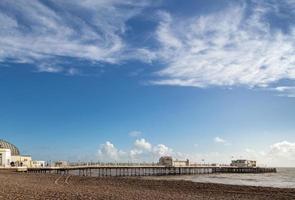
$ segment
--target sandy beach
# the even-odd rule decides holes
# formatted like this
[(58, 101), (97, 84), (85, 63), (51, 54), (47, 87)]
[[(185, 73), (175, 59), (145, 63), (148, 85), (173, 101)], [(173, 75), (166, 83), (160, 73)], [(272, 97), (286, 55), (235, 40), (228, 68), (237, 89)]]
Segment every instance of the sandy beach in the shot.
[(0, 180), (1, 184), (0, 191), (0, 199), (10, 200), (11, 199), (127, 199), (125, 200), (134, 199), (203, 199), (252, 199), (295, 199), (295, 189), (285, 189), (243, 186), (237, 186), (217, 184), (195, 183), (189, 181), (161, 180), (152, 180), (140, 178), (114, 178), (108, 177), (104, 178), (86, 177), (72, 176), (68, 175), (44, 174), (12, 173), (14, 172), (0, 172)]

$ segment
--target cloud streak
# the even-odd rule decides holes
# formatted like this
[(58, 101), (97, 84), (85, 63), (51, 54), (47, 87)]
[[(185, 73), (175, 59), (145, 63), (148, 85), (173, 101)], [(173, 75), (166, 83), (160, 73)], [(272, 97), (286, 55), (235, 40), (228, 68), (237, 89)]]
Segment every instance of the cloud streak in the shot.
[(77, 69), (80, 63), (87, 62), (91, 66), (99, 64), (118, 64), (135, 59), (147, 63), (156, 63), (160, 65), (150, 83), (159, 85), (190, 86), (202, 88), (216, 86), (222, 87), (245, 86), (250, 88), (261, 87), (269, 89), (275, 87), (280, 96), (294, 97), (294, 86), (288, 86), (280, 85), (280, 81), (285, 80), (295, 81), (295, 23), (290, 20), (285, 23), (285, 29), (278, 25), (271, 22), (270, 16), (276, 19), (295, 17), (294, 1), (265, 1), (233, 2), (216, 12), (203, 13), (197, 16), (176, 16), (172, 13), (160, 10), (155, 18), (159, 24), (156, 28), (148, 31), (154, 31), (154, 42), (149, 46), (130, 43), (126, 31), (135, 28), (127, 25), (128, 21), (141, 14), (145, 8), (150, 7), (155, 4), (145, 0), (133, 0), (121, 1), (117, 0), (55, 1), (45, 1), (38, 0), (30, 2), (2, 0), (0, 4), (0, 21), (1, 25), (0, 36), (0, 62), (27, 63), (32, 64), (37, 67), (37, 72), (61, 73), (69, 75), (78, 75), (83, 70)]
[(214, 140), (215, 143), (224, 143), (222, 144), (226, 143), (226, 140), (223, 139), (219, 137), (215, 137)]
[(127, 134), (131, 137), (138, 137), (142, 135), (142, 132), (140, 131), (135, 130), (130, 132)]
[(214, 142), (218, 144), (220, 144), (227, 145), (227, 146), (231, 144), (226, 140), (222, 138), (217, 136), (217, 137), (214, 138)]
[(272, 88), (270, 89), (277, 92), (279, 96), (285, 96), (295, 98), (295, 86), (277, 86), (279, 87)]
[(166, 12), (160, 12), (161, 21), (156, 32), (156, 38), (160, 45), (160, 49), (158, 52), (159, 59), (167, 66), (156, 74), (160, 78), (151, 82), (154, 84), (165, 85), (188, 86), (200, 87), (219, 86), (227, 87), (234, 86), (261, 87), (268, 87), (272, 84), (284, 79), (295, 80), (295, 44), (294, 40), (295, 32), (295, 25), (290, 25), (288, 33), (278, 28), (273, 28), (267, 20), (266, 15), (272, 14), (277, 15), (278, 1), (271, 4), (253, 1), (251, 7), (246, 4), (232, 4), (222, 11), (194, 17), (186, 18), (178, 18)]
[[(34, 1), (29, 2), (4, 0), (0, 2), (0, 20), (1, 24), (0, 37), (0, 62), (9, 61), (23, 63), (32, 63), (38, 66), (41, 64), (40, 71), (51, 72), (63, 71), (62, 67), (56, 68), (55, 65), (60, 64), (65, 64), (62, 59), (69, 58), (77, 59), (75, 61), (87, 60), (95, 62), (117, 63), (122, 60), (129, 58), (126, 53), (132, 51), (128, 45), (122, 38), (126, 30), (126, 21), (138, 14), (143, 7), (147, 6), (147, 0), (135, 1), (131, 0), (125, 1), (112, 0), (104, 1), (106, 0), (66, 1)], [(47, 65), (52, 64), (52, 66)]]

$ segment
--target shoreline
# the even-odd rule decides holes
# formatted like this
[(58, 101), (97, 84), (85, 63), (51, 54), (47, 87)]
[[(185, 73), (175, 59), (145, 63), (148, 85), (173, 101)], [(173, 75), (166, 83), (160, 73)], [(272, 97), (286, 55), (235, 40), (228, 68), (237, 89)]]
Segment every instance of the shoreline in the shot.
[(140, 177), (86, 177), (67, 175), (45, 174), (14, 173), (8, 172), (0, 172), (0, 180), (1, 184), (0, 193), (0, 199), (58, 199), (127, 199), (198, 199), (247, 199), (251, 200), (260, 199), (295, 199), (295, 189), (289, 188), (279, 188), (252, 186), (244, 186), (209, 183), (200, 183), (184, 180), (162, 180), (148, 179)]
[[(181, 176), (157, 176), (141, 177), (145, 179), (155, 180), (159, 180), (178, 181), (187, 181), (195, 183), (214, 184), (228, 185), (233, 186), (238, 186), (242, 187), (246, 186), (253, 187), (272, 188), (283, 189), (294, 189), (295, 191), (295, 187), (293, 183), (291, 187), (290, 185), (289, 187), (285, 185), (279, 186), (278, 184), (274, 184), (270, 185), (269, 183), (260, 184), (262, 183), (254, 184), (258, 182), (251, 183), (247, 182), (241, 183), (226, 183), (231, 181), (230, 180), (229, 178), (226, 182), (221, 180), (223, 179), (228, 179), (223, 177), (219, 179), (219, 177), (216, 177), (216, 175), (209, 175), (206, 177), (206, 175), (197, 175), (193, 176), (189, 175), (183, 175)], [(243, 181), (243, 179), (236, 178), (234, 181), (241, 180), (239, 181)], [(197, 178), (201, 178), (203, 180), (198, 180)], [(223, 174), (218, 174), (218, 175), (222, 175)], [(203, 177), (207, 178), (209, 179), (204, 179), (205, 178)], [(214, 178), (217, 178), (215, 181)], [(227, 175), (229, 174), (225, 174), (223, 175)]]

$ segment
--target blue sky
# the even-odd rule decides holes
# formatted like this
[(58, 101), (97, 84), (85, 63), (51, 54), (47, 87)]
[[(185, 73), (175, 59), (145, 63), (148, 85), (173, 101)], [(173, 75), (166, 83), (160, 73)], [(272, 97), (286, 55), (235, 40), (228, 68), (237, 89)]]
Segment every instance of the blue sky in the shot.
[(294, 0), (276, 1), (204, 1), (198, 0), (181, 2), (176, 0), (166, 1), (137, 1), (133, 0), (37, 1), (27, 2), (2, 0), (0, 4), (0, 100), (0, 137), (16, 144), (24, 154), (31, 154), (35, 159), (52, 160), (135, 161), (156, 161), (161, 155), (171, 155), (178, 158), (188, 158), (196, 162), (229, 162), (232, 157), (257, 159), (262, 164), (277, 166), (295, 166), (295, 144), (295, 66), (295, 22), (294, 13), (295, 4)]

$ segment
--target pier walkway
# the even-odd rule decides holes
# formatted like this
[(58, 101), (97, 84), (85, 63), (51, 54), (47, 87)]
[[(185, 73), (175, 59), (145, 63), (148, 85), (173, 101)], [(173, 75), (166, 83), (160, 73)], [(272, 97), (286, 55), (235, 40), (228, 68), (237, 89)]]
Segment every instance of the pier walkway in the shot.
[(178, 175), (186, 175), (203, 174), (226, 173), (275, 173), (277, 168), (243, 167), (234, 167), (228, 166), (224, 167), (208, 166), (187, 166), (177, 167), (155, 166), (68, 166), (66, 167), (52, 167), (32, 168), (28, 168), (27, 171), (31, 173), (45, 173), (68, 174), (84, 176), (94, 176), (98, 177), (109, 176), (155, 176)]

